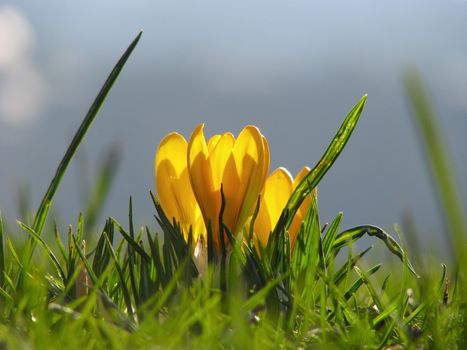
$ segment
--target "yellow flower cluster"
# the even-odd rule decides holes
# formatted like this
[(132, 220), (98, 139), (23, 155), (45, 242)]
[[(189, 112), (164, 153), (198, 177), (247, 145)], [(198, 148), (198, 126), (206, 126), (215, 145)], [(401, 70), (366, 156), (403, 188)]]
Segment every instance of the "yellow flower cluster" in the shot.
[[(203, 131), (204, 125), (200, 124), (194, 130), (188, 142), (178, 133), (174, 132), (168, 135), (162, 140), (156, 153), (155, 162), (156, 187), (162, 209), (167, 217), (178, 222), (186, 238), (191, 230), (195, 243), (201, 238), (205, 243), (207, 228), (211, 228), (216, 251), (219, 255), (221, 250), (219, 217), (222, 203), (221, 188), (225, 199), (222, 221), (232, 234), (236, 235), (242, 231), (254, 211), (259, 196), (261, 195), (260, 206), (254, 229), (256, 239), (265, 245), (280, 216), (282, 211), (294, 189), (310, 169), (304, 167), (294, 179), (285, 168), (278, 168), (268, 177), (269, 164), (270, 160), (268, 142), (256, 126), (246, 126), (236, 138), (230, 132), (213, 136), (206, 142)], [(303, 202), (290, 227), (291, 247), (293, 248), (300, 225), (303, 220), (310, 203), (308, 199)]]

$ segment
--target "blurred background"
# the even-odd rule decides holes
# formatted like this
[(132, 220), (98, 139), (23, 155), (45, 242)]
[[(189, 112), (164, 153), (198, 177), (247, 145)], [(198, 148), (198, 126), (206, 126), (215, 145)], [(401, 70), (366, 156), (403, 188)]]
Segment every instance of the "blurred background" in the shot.
[(19, 216), (19, 196), (28, 197), (32, 207), (36, 209), (76, 129), (116, 60), (140, 29), (144, 29), (143, 37), (91, 129), (65, 177), (57, 194), (53, 214), (62, 224), (75, 223), (79, 212), (88, 201), (88, 188), (95, 183), (99, 167), (106, 161), (110, 149), (120, 152), (119, 168), (97, 224), (102, 227), (106, 216), (114, 216), (125, 224), (128, 213), (128, 199), (132, 194), (136, 224), (154, 226), (153, 208), (148, 191), (154, 189), (153, 158), (159, 142), (168, 132), (176, 130), (188, 137), (198, 123), (205, 122), (207, 135), (229, 130), (237, 134), (245, 124), (256, 124), (269, 141), (271, 150), (271, 169), (284, 165), (294, 175), (303, 165), (314, 166), (348, 112), (365, 92), (370, 96), (356, 131), (341, 156), (319, 186), (319, 203), (323, 221), (331, 221), (340, 209), (344, 212), (344, 228), (369, 222), (394, 233), (393, 225), (408, 216), (413, 218), (421, 242), (428, 247), (444, 247), (444, 224), (402, 82), (402, 76), (407, 67), (416, 67), (427, 83), (452, 155), (463, 198), (467, 198), (467, 8), (467, 1), (288, 1), (237, 1), (233, 4), (210, 1), (82, 1), (73, 3), (60, 1), (4, 1), (0, 2), (0, 209), (11, 220)]

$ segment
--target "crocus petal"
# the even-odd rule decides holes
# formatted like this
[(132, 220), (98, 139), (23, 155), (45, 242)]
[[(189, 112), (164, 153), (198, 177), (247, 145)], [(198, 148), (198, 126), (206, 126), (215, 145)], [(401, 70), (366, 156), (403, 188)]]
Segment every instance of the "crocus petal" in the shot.
[(248, 217), (253, 210), (265, 180), (264, 176), (266, 164), (264, 150), (263, 138), (257, 127), (251, 126), (247, 126), (242, 130), (234, 144), (231, 155), (226, 164), (222, 180), (226, 203), (224, 214), (224, 221), (230, 230), (235, 234), (241, 231), (245, 224)]
[(232, 153), (232, 149), (235, 143), (235, 137), (230, 133), (225, 133), (219, 138), (217, 143), (209, 153), (209, 161), (212, 173), (212, 177), (213, 185), (215, 190), (220, 191), (222, 179), (227, 162)]
[(221, 186), (225, 197), (225, 206), (222, 221), (232, 233), (236, 234), (241, 231), (254, 207), (265, 180), (269, 165), (269, 151), (267, 142), (256, 127), (248, 126), (243, 129), (237, 139), (230, 133), (226, 133), (220, 136), (216, 135), (210, 138), (207, 144), (203, 132), (203, 125), (199, 125), (194, 131), (188, 144), (188, 167), (193, 191), (202, 211), (206, 226), (210, 225), (213, 235), (213, 239), (217, 253), (221, 252), (219, 218), (221, 206)]
[(169, 219), (174, 219), (180, 224), (186, 238), (191, 226), (195, 240), (201, 234), (205, 232), (201, 217), (201, 212), (193, 193), (188, 175), (186, 158), (187, 152), (187, 143), (183, 136), (177, 133), (171, 133), (162, 140), (157, 151), (155, 159), (155, 166), (156, 188), (162, 208)]
[(271, 232), (277, 223), (284, 208), (292, 192), (293, 188), (292, 184), (293, 180), (289, 172), (284, 168), (278, 168), (267, 178), (264, 187), (259, 210), (255, 223), (255, 232), (257, 237), (264, 247), (267, 243)]
[(268, 173), (270, 164), (270, 154), (269, 145), (267, 139), (263, 136), (262, 135), (264, 154), (264, 160), (265, 162), (263, 168), (263, 179), (265, 179), (268, 177)]
[(208, 141), (207, 145), (208, 149), (208, 153), (211, 153), (214, 148), (221, 137), (221, 135), (213, 135)]
[(208, 149), (203, 132), (204, 124), (200, 124), (195, 129), (192, 134), (188, 144), (188, 166), (189, 174), (193, 191), (200, 207), (206, 224), (206, 229), (210, 225), (214, 228), (214, 222), (210, 222), (211, 218), (215, 217), (216, 210), (214, 201), (216, 201), (216, 192), (213, 185), (211, 168), (208, 159)]
[[(301, 224), (305, 218), (309, 207), (311, 203), (311, 197), (307, 196), (303, 201), (296, 213), (294, 218), (291, 224), (289, 229), (289, 233), (291, 241), (291, 247), (293, 251), (295, 243), (299, 230)], [(309, 172), (310, 168), (305, 166), (301, 170), (296, 176), (293, 183), (293, 189), (295, 189)], [(316, 188), (312, 190), (312, 195), (316, 195)]]

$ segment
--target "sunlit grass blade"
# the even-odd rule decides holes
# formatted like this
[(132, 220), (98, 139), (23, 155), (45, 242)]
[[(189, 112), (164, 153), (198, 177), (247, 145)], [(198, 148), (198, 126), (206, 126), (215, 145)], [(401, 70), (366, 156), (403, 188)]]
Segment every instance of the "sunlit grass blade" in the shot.
[(297, 276), (297, 284), (301, 290), (305, 289), (305, 292), (312, 290), (317, 277), (316, 270), (320, 268), (323, 270), (324, 275), (326, 275), (326, 270), (324, 264), (324, 258), (322, 252), (322, 246), (320, 225), (317, 200), (317, 196), (311, 195), (310, 207), (309, 207), (304, 221), (301, 226), (294, 251), (292, 257), (292, 265), (294, 274)]
[[(364, 278), (360, 277), (359, 277), (345, 293), (344, 297), (347, 301), (364, 283)], [(367, 278), (375, 273), (380, 269), (382, 265), (381, 264), (377, 264), (368, 270), (365, 274), (366, 278)]]
[(323, 239), (323, 251), (325, 259), (327, 260), (332, 248), (335, 239), (338, 233), (341, 221), (342, 221), (343, 214), (344, 213), (340, 212), (333, 221), (326, 232), (326, 234)]
[(334, 163), (344, 148), (356, 126), (365, 105), (367, 95), (364, 95), (354, 108), (350, 112), (347, 116), (322, 157), (318, 163), (315, 166), (303, 179), (293, 192), (289, 199), (282, 216), (287, 212), (286, 218), (282, 218), (282, 224), (288, 229), (294, 217), (296, 212), (305, 198), (309, 195), (312, 189), (317, 186), (320, 181)]
[(126, 307), (128, 314), (134, 317), (133, 307), (131, 303), (131, 295), (129, 290), (126, 284), (126, 279), (123, 271), (120, 265), (119, 260), (116, 253), (107, 237), (104, 232), (105, 237), (105, 241), (114, 263), (120, 282), (120, 289), (123, 294), (123, 296)]
[(5, 237), (6, 239), (6, 244), (11, 255), (16, 264), (19, 266), (20, 270), (20, 271), (24, 271), (24, 267), (19, 257), (18, 253), (15, 249), (13, 244), (10, 238), (9, 237)]
[(377, 307), (379, 311), (380, 311), (384, 310), (384, 306), (373, 285), (370, 280), (368, 275), (365, 274), (358, 266), (354, 266), (354, 269), (358, 276), (360, 277), (367, 288), (371, 297), (372, 298), (374, 303)]
[(66, 283), (66, 276), (63, 269), (54, 253), (53, 252), (47, 244), (33, 229), (18, 220), (17, 222), (20, 227), (31, 237), (36, 240), (40, 245), (44, 249), (51, 260), (56, 269), (59, 274), (60, 278), (62, 278), (63, 283)]
[[(339, 234), (334, 240), (332, 248), (335, 254), (343, 247), (354, 242), (358, 240), (365, 235), (372, 236), (376, 237), (383, 241), (390, 252), (397, 256), (403, 262), (405, 253), (401, 247), (390, 235), (380, 228), (375, 226), (369, 225), (362, 225), (347, 230)], [(407, 259), (407, 264), (409, 269), (415, 276), (419, 277), (413, 267), (411, 263)]]
[(111, 219), (112, 222), (120, 233), (128, 243), (130, 249), (134, 249), (146, 262), (150, 262), (151, 258), (150, 257), (132, 236), (126, 232), (124, 228), (120, 225), (116, 219), (112, 218)]
[(158, 237), (156, 235), (153, 239), (151, 236), (148, 227), (146, 227), (147, 240), (148, 240), (151, 253), (152, 262), (156, 270), (156, 289), (161, 284), (165, 286), (168, 282), (166, 275), (164, 266), (162, 262), (160, 246)]
[(465, 210), (464, 204), (461, 199), (459, 187), (455, 177), (452, 162), (449, 156), (446, 144), (443, 138), (437, 116), (433, 109), (432, 105), (420, 77), (413, 70), (406, 75), (404, 80), (407, 93), (414, 113), (412, 114), (416, 122), (419, 132), (424, 144), (427, 157), (431, 166), (433, 179), (436, 186), (438, 197), (441, 203), (449, 230), (452, 250), (456, 252), (458, 259), (462, 258), (461, 262), (465, 267), (465, 263), (467, 256), (467, 249), (466, 245), (467, 237), (467, 214)]
[[(107, 96), (141, 37), (142, 33), (141, 31), (127, 49), (117, 63), (111, 72), (87, 113), (72, 140), (64, 156), (57, 169), (55, 174), (41, 202), (34, 219), (33, 230), (40, 236), (43, 226), (47, 217), (53, 198), (65, 173), (67, 168), (85, 136), (87, 132), (103, 104)], [(36, 240), (31, 238), (30, 241), (30, 248), (29, 255), (26, 258), (28, 262), (32, 256)]]
[(106, 244), (105, 243), (105, 237), (107, 236), (111, 243), (113, 243), (114, 237), (114, 225), (113, 220), (109, 218), (106, 222), (103, 232), (101, 234), (94, 252), (94, 257), (93, 261), (92, 268), (96, 275), (100, 277), (104, 271), (110, 260), (111, 256)]
[(86, 257), (84, 252), (83, 251), (80, 246), (81, 242), (78, 242), (74, 236), (72, 235), (71, 237), (72, 243), (76, 251), (78, 256), (81, 260), (89, 275), (93, 284), (94, 285), (98, 285), (99, 281), (99, 280), (92, 268), (91, 264), (90, 263)]

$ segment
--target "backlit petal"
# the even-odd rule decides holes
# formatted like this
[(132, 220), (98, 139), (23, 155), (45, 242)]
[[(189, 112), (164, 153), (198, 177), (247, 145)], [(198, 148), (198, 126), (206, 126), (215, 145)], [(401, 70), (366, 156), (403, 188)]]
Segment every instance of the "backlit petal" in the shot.
[(202, 212), (206, 227), (210, 224), (213, 230), (217, 229), (214, 221), (218, 214), (218, 207), (220, 207), (220, 197), (214, 188), (214, 185), (212, 179), (212, 173), (208, 158), (208, 149), (203, 132), (204, 124), (200, 124), (195, 129), (192, 134), (188, 144), (188, 169), (192, 187), (194, 193)]
[(232, 150), (232, 155), (228, 160), (225, 169), (222, 182), (226, 201), (226, 206), (224, 214), (224, 221), (233, 233), (238, 233), (242, 229), (254, 207), (265, 180), (263, 176), (265, 163), (263, 139), (261, 134), (257, 128), (253, 126), (247, 126), (242, 130), (237, 139)]
[(260, 205), (260, 209), (255, 224), (255, 233), (263, 245), (266, 245), (271, 231), (272, 231), (277, 223), (284, 208), (292, 192), (292, 177), (288, 171), (284, 168), (278, 168), (267, 178), (264, 187), (263, 194)]
[(156, 188), (162, 208), (169, 220), (175, 219), (180, 225), (186, 237), (191, 227), (192, 227), (194, 238), (201, 234), (204, 234), (204, 227), (199, 223), (202, 223), (200, 210), (193, 193), (188, 175), (186, 158), (187, 152), (187, 143), (183, 136), (177, 133), (171, 133), (162, 140), (157, 151), (155, 161), (155, 166)]
[(221, 137), (221, 135), (213, 135), (208, 141), (207, 145), (208, 149), (208, 153), (210, 154), (214, 148)]
[(233, 147), (235, 143), (235, 137), (230, 133), (226, 133), (219, 137), (218, 141), (209, 154), (209, 161), (212, 173), (212, 177), (214, 189), (220, 191), (221, 184), (222, 182), (222, 178), (226, 164), (232, 152)]
[[(311, 197), (307, 196), (303, 201), (296, 213), (294, 218), (290, 226), (289, 231), (290, 236), (291, 240), (291, 247), (293, 251), (300, 226), (306, 216), (309, 207), (311, 202)], [(295, 189), (310, 171), (310, 168), (305, 166), (301, 170), (297, 175), (294, 180), (293, 185), (293, 189)], [(316, 193), (316, 189), (313, 189), (313, 192)]]

